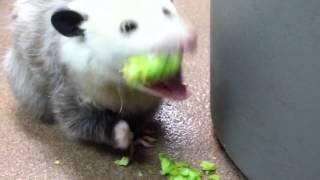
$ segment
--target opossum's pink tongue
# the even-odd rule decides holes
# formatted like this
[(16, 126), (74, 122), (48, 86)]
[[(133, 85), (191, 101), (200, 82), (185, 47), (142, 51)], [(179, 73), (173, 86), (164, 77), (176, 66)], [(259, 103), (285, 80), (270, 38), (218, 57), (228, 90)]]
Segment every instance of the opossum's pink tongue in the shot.
[(189, 97), (189, 92), (187, 91), (187, 87), (182, 82), (181, 74), (178, 74), (177, 76), (171, 79), (170, 80), (157, 82), (149, 87), (152, 91), (154, 91), (162, 96), (166, 98), (169, 98), (175, 100), (183, 100)]
[[(187, 99), (190, 95), (190, 93), (187, 89), (186, 85), (183, 84), (182, 75), (181, 77), (181, 72), (177, 74), (177, 76), (171, 79), (170, 80), (157, 82), (150, 86), (148, 88), (166, 98), (169, 98), (175, 100), (182, 100)], [(191, 53), (195, 51), (197, 47), (197, 37), (195, 33), (191, 33), (189, 37), (184, 40), (181, 45), (181, 53), (187, 52)]]
[(149, 88), (156, 92), (165, 97), (168, 98), (175, 100), (183, 100), (187, 98), (188, 98), (189, 92), (188, 94), (186, 89), (187, 89), (185, 85), (169, 85), (166, 83), (158, 83), (151, 86), (153, 87)]

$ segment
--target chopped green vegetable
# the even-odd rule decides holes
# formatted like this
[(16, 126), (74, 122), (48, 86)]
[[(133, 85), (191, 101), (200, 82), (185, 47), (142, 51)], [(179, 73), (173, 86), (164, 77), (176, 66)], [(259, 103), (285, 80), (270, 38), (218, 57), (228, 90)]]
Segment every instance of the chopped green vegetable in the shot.
[(143, 173), (140, 171), (138, 171), (138, 175), (139, 177), (143, 177)]
[(210, 175), (208, 178), (208, 180), (220, 180), (220, 176), (216, 175)]
[(119, 160), (114, 161), (115, 164), (119, 166), (128, 166), (129, 162), (129, 158), (127, 157), (123, 157)]
[(184, 167), (186, 168), (182, 168), (178, 169), (180, 175), (182, 175), (182, 176), (187, 178), (189, 180), (198, 180), (198, 179), (200, 180), (201, 179), (201, 175), (199, 171), (196, 169), (195, 169), (188, 167)]
[(180, 162), (176, 162), (175, 165), (177, 167), (182, 167), (180, 168), (184, 167), (188, 167), (188, 164), (186, 162), (178, 161)]
[(163, 175), (167, 175), (169, 174), (174, 170), (175, 166), (174, 162), (168, 158), (165, 154), (161, 153), (160, 152), (159, 157), (161, 165), (161, 174)]
[(183, 162), (175, 162), (167, 157), (165, 154), (161, 153), (159, 156), (161, 167), (161, 174), (167, 176), (169, 180), (201, 180), (201, 173), (196, 169), (190, 167), (187, 163)]
[[(192, 167), (187, 163), (182, 161), (178, 161), (176, 162), (172, 160), (166, 155), (164, 153), (160, 153), (159, 156), (160, 163), (161, 167), (160, 173), (168, 178), (168, 180), (202, 180), (202, 176), (200, 171), (199, 170)], [(220, 180), (220, 176), (216, 174), (215, 173), (216, 168), (214, 163), (213, 163), (206, 161), (202, 161), (200, 165), (203, 171), (208, 173), (208, 180)], [(115, 164), (119, 166), (128, 166), (130, 159), (127, 157), (122, 157), (121, 159), (114, 161)], [(137, 175), (140, 177), (144, 177), (144, 174), (139, 170)], [(148, 173), (150, 173), (152, 169), (148, 168)], [(60, 163), (57, 159), (56, 164)]]
[(207, 161), (202, 161), (200, 165), (203, 171), (208, 172), (206, 173), (212, 172), (216, 170), (216, 168), (215, 164)]
[(157, 81), (165, 80), (171, 78), (179, 72), (181, 61), (181, 55), (179, 54), (166, 55), (162, 54), (150, 54), (148, 55), (141, 55), (131, 56), (128, 61), (125, 65), (122, 70), (123, 76), (124, 78), (130, 86), (134, 87), (138, 85), (149, 85)]
[(182, 176), (172, 176), (174, 177), (169, 177), (169, 180), (187, 180)]

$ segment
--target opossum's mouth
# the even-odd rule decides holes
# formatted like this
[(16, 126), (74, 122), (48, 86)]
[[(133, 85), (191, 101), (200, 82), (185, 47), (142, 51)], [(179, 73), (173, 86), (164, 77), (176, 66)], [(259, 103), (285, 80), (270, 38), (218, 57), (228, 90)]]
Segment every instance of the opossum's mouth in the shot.
[(181, 73), (184, 50), (185, 49), (181, 49), (177, 52), (171, 53), (151, 53), (146, 55), (138, 56), (132, 56), (128, 59), (128, 63), (124, 67), (122, 71), (127, 82), (129, 86), (140, 89), (140, 90), (158, 97), (166, 98), (174, 100), (183, 100), (189, 97), (189, 94), (187, 90), (187, 86), (183, 84), (182, 71)]
[(183, 83), (183, 81), (181, 69), (182, 69), (181, 64), (183, 54), (182, 51), (175, 54), (161, 54), (163, 55), (152, 54), (149, 56), (133, 56), (129, 59), (129, 63), (125, 65), (122, 71), (123, 74), (128, 86), (139, 89), (147, 93), (160, 97), (176, 100), (183, 100), (188, 98), (187, 87)]
[(183, 83), (181, 72), (180, 71), (177, 75), (172, 78), (168, 79), (168, 80), (156, 82), (151, 85), (147, 87), (149, 89), (156, 94), (163, 97), (168, 98), (175, 100), (182, 100), (187, 99), (189, 94), (187, 90), (187, 86), (184, 84)]
[(190, 94), (189, 93), (187, 89), (187, 84), (186, 86), (183, 82), (182, 71), (182, 64), (184, 52), (182, 48), (178, 53), (180, 58), (179, 61), (180, 61), (179, 66), (179, 71), (173, 76), (168, 79), (157, 81), (153, 83), (146, 87), (146, 88), (150, 90), (150, 92), (158, 96), (174, 100), (184, 100), (188, 98)]
[(181, 44), (181, 49), (179, 49), (178, 53), (180, 57), (180, 65), (178, 73), (174, 76), (166, 80), (158, 81), (154, 83), (147, 87), (152, 92), (162, 97), (168, 98), (176, 100), (183, 100), (189, 97), (190, 93), (187, 91), (187, 87), (184, 83), (183, 85), (183, 80), (181, 72), (181, 62), (183, 58), (184, 53), (193, 53), (195, 50), (197, 45), (196, 40), (196, 36), (191, 36)]

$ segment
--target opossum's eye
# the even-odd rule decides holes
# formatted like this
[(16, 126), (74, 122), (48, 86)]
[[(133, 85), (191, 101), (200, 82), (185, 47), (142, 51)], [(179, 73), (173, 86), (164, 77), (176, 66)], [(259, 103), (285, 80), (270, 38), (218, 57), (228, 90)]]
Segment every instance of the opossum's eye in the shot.
[(138, 25), (135, 21), (131, 20), (126, 20), (128, 21), (124, 21), (120, 26), (120, 29), (121, 33), (125, 34), (129, 34), (137, 30), (138, 26)]
[(172, 15), (171, 11), (166, 8), (163, 8), (163, 12), (165, 16), (170, 17), (172, 17)]
[(84, 17), (78, 13), (74, 11), (70, 10), (62, 9), (57, 11), (52, 15), (51, 20), (51, 22), (54, 28), (60, 33), (65, 36), (69, 37), (80, 36), (84, 34), (84, 30), (80, 29), (80, 24), (84, 21)]

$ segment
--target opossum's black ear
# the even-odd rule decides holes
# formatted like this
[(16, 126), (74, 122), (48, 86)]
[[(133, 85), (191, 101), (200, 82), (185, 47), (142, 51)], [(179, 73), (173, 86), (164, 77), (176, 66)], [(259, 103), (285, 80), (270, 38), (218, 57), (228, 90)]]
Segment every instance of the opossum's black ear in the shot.
[(80, 36), (84, 35), (84, 30), (79, 27), (80, 25), (85, 19), (82, 15), (77, 12), (71, 10), (63, 9), (62, 9), (55, 11), (51, 18), (51, 22), (54, 28), (60, 33), (65, 36), (69, 37)]

